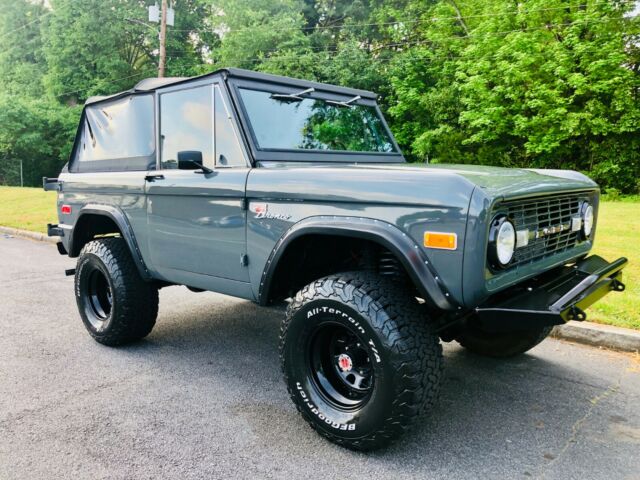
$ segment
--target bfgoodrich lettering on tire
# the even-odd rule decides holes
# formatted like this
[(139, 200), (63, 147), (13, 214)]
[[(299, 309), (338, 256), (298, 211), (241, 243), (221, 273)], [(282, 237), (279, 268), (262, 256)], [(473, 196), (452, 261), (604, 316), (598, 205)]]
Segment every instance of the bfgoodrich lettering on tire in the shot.
[(86, 328), (92, 337), (100, 343), (112, 346), (119, 345), (141, 339), (150, 333), (155, 323), (158, 311), (158, 291), (156, 287), (143, 281), (134, 263), (126, 244), (122, 238), (104, 238), (87, 243), (82, 250), (77, 263), (75, 279), (75, 293), (80, 314)]
[(438, 393), (442, 369), (442, 351), (437, 337), (429, 332), (427, 320), (413, 297), (389, 279), (368, 273), (354, 272), (330, 276), (311, 283), (298, 292), (289, 307), (281, 328), (280, 347), (281, 362), (289, 393), (298, 410), (314, 429), (331, 441), (353, 449), (366, 450), (382, 447), (408, 429), (434, 402)]

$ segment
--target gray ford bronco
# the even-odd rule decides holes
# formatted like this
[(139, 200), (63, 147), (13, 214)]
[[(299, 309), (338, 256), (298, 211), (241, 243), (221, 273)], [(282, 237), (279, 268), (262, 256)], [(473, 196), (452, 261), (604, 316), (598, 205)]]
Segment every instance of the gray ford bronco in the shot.
[(454, 341), (480, 356), (507, 357), (523, 353), (545, 339), (553, 325), (586, 318), (584, 309), (612, 290), (622, 291), (621, 271), (628, 261), (624, 258), (610, 262), (588, 253), (593, 246), (598, 209), (599, 187), (582, 174), (573, 171), (406, 164), (371, 92), (229, 68), (194, 78), (146, 79), (127, 92), (87, 100), (68, 164), (57, 179), (44, 178), (44, 189), (57, 190), (59, 223), (48, 227), (50, 236), (60, 236), (59, 252), (78, 258), (75, 274), (75, 294), (82, 322), (94, 340), (111, 347), (140, 339), (151, 333), (158, 313), (159, 288), (181, 284), (194, 291), (211, 291), (251, 300), (263, 306), (288, 304), (280, 335), (280, 358), (289, 395), (305, 420), (323, 436), (346, 447), (363, 450), (381, 447), (397, 437), (434, 405), (441, 380), (443, 359), (440, 341)]

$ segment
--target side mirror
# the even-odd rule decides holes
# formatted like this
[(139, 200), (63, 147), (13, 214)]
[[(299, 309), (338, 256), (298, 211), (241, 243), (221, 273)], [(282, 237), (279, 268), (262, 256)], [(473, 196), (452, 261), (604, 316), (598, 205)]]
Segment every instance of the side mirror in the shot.
[(194, 170), (201, 169), (202, 161), (202, 151), (180, 151), (177, 153), (178, 161), (178, 169), (187, 170)]

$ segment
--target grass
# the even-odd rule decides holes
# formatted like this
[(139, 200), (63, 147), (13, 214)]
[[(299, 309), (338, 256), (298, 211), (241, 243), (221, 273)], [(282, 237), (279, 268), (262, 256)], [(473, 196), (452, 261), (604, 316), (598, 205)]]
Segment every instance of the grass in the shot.
[[(595, 245), (593, 253), (598, 254), (611, 261), (623, 255), (631, 261), (624, 272), (624, 279), (627, 289), (624, 293), (612, 293), (591, 307), (588, 312), (589, 320), (596, 322), (640, 330), (640, 199), (635, 202), (628, 198), (623, 201), (602, 202), (600, 212)], [(46, 233), (46, 223), (57, 223), (55, 201), (55, 192), (46, 192), (38, 188), (0, 187), (0, 225)]]
[(627, 195), (627, 194), (623, 195), (615, 194), (614, 195), (605, 193), (601, 195), (601, 201), (606, 202), (617, 202), (636, 203), (640, 202), (640, 194), (631, 194)]
[(640, 330), (640, 202), (601, 202), (599, 216), (593, 253), (598, 254), (610, 261), (622, 256), (628, 257), (629, 263), (623, 273), (623, 281), (627, 287), (624, 293), (611, 293), (588, 309), (587, 314), (590, 321)]
[(29, 230), (42, 233), (46, 233), (46, 227), (47, 223), (57, 223), (56, 200), (56, 192), (45, 192), (42, 188), (0, 187), (0, 225), (15, 228)]

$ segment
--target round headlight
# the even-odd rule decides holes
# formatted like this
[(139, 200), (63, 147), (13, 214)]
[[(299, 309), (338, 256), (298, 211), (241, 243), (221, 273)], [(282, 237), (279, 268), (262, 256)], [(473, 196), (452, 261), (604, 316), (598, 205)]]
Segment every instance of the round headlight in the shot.
[(589, 237), (592, 232), (594, 221), (594, 211), (593, 206), (585, 202), (582, 209), (583, 231), (585, 237)]
[(490, 232), (489, 245), (489, 251), (492, 262), (495, 266), (503, 267), (507, 265), (511, 262), (515, 250), (516, 240), (516, 232), (512, 223), (504, 216), (499, 216), (494, 219)]

